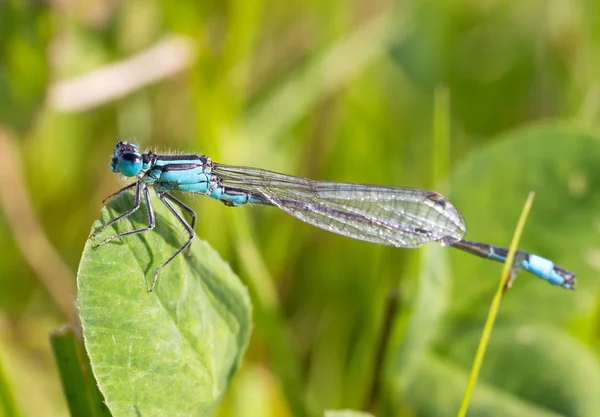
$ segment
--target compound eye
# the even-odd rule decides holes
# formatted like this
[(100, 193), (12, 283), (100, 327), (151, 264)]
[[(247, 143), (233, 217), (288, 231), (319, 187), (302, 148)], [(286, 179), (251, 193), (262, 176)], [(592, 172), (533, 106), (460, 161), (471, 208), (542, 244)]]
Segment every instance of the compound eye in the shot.
[(122, 155), (119, 159), (118, 164), (118, 171), (124, 175), (128, 177), (132, 177), (137, 175), (141, 172), (142, 168), (142, 162), (140, 154), (131, 153), (127, 153)]
[(110, 169), (114, 172), (118, 172), (118, 163), (119, 159), (117, 157), (113, 157), (111, 160)]

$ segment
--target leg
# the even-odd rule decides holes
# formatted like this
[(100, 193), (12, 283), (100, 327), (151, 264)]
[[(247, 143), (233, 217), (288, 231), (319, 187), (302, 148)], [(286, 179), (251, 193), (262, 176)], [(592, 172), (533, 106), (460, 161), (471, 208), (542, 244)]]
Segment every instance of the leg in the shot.
[[(150, 201), (148, 188), (144, 186), (144, 198), (147, 207), (148, 225), (147, 227), (114, 235), (109, 237), (98, 244), (95, 244), (96, 247), (104, 244), (112, 240), (123, 237), (127, 236), (141, 233), (146, 231), (151, 230), (155, 227), (155, 216)], [(107, 226), (124, 217), (129, 215), (139, 208), (140, 204), (140, 198), (137, 194), (139, 187), (136, 191), (136, 203), (137, 207), (135, 207), (107, 223), (102, 229), (103, 230)]]
[(107, 201), (127, 190), (134, 187), (137, 183), (138, 182), (134, 182), (122, 188), (116, 192), (112, 194), (111, 194), (104, 199), (102, 201), (103, 205)]
[(188, 224), (182, 216), (173, 206), (166, 197), (169, 194), (163, 193), (157, 193), (159, 198), (175, 216), (184, 227), (189, 235), (189, 239), (170, 257), (157, 268), (155, 272), (153, 282), (151, 286), (148, 290), (148, 292), (152, 292), (157, 282), (158, 275), (160, 271), (180, 253), (187, 247), (190, 245), (195, 235), (193, 228)]
[[(164, 193), (163, 196), (179, 206), (182, 209), (187, 212), (190, 216), (192, 220), (191, 223), (191, 228), (195, 230), (196, 219), (197, 217), (195, 211), (181, 201), (175, 197), (168, 193)], [(189, 255), (190, 253), (191, 245), (189, 245), (186, 251), (186, 254)]]
[(134, 200), (134, 205), (132, 209), (126, 211), (113, 219), (112, 219), (102, 226), (91, 235), (90, 239), (94, 238), (99, 234), (104, 231), (107, 227), (124, 218), (127, 217), (137, 211), (140, 206), (142, 187), (142, 183), (138, 180), (137, 182), (130, 185), (120, 190), (116, 193), (106, 198), (109, 198), (120, 193), (129, 188), (134, 184), (136, 185), (135, 195)]

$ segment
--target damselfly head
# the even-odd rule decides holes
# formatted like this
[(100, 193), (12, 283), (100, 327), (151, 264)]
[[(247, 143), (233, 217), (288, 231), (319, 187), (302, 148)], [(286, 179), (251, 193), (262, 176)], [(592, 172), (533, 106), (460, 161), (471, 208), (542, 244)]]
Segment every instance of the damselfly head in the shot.
[(111, 171), (115, 172), (119, 172), (125, 176), (130, 177), (137, 176), (142, 170), (143, 165), (142, 156), (136, 146), (128, 142), (117, 142), (114, 151), (110, 167)]

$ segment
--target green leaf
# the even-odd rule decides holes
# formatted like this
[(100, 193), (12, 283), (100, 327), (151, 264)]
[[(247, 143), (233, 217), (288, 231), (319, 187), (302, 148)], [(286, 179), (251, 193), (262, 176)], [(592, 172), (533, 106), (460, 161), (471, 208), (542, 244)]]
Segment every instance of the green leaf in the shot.
[[(592, 351), (580, 342), (553, 328), (527, 326), (520, 323), (510, 323), (495, 328), (468, 412), (473, 415), (496, 416), (533, 416), (546, 417), (563, 415), (574, 416), (595, 416), (600, 408), (600, 399), (595, 393), (600, 382), (600, 369)], [(452, 346), (448, 351), (425, 355), (416, 378), (411, 381), (403, 395), (417, 415), (455, 416), (467, 381), (468, 371), (472, 361), (473, 349), (479, 339), (482, 329), (475, 327), (471, 329), (465, 329), (454, 335)]]
[[(458, 368), (444, 359), (434, 355), (428, 355), (423, 363), (417, 378), (408, 388), (404, 397), (414, 411), (414, 415), (423, 416), (450, 417), (456, 415), (462, 394), (467, 383), (468, 369)], [(512, 396), (508, 393), (480, 381), (475, 388), (470, 407), (470, 415), (477, 416), (546, 417), (556, 417), (563, 415)]]
[[(569, 416), (596, 416), (600, 407), (600, 398), (595, 394), (600, 383), (600, 368), (593, 352), (585, 345), (562, 331), (546, 326), (531, 326), (516, 322), (497, 326), (492, 335), (478, 384), (489, 387), (493, 386), (498, 398), (508, 396), (538, 408)], [(459, 369), (468, 369), (472, 360), (472, 347), (477, 344), (482, 330), (475, 328), (462, 328), (453, 335), (454, 342), (444, 355), (447, 362), (451, 362)], [(475, 406), (478, 401), (475, 394), (471, 407)], [(475, 415), (483, 415), (473, 409), (469, 409)], [(519, 415), (507, 412), (501, 415)], [(520, 415), (530, 415), (525, 412)]]
[[(248, 343), (251, 326), (251, 308), (246, 289), (229, 267), (206, 243), (195, 239), (192, 245), (191, 256), (180, 255), (163, 270), (153, 293), (147, 293), (155, 269), (185, 241), (186, 236), (180, 227), (174, 227), (174, 218), (157, 199), (153, 197), (153, 206), (156, 210), (156, 228), (152, 231), (123, 238), (95, 248), (88, 242), (84, 251), (78, 274), (78, 302), (85, 343), (94, 374), (108, 406), (114, 416), (133, 415), (210, 415), (218, 404), (237, 368)], [(138, 212), (104, 231), (98, 239), (127, 230), (143, 227), (147, 224), (144, 205)], [(131, 207), (133, 203), (130, 195), (121, 195), (108, 205), (103, 211), (93, 230)]]
[[(566, 415), (571, 416), (596, 416), (600, 407), (600, 398), (595, 394), (600, 383), (600, 368), (594, 354), (589, 348), (565, 333), (545, 326), (535, 327), (516, 322), (495, 327), (468, 412), (475, 415), (524, 416)], [(461, 329), (446, 339), (452, 341), (450, 349), (437, 355), (430, 355), (421, 368), (417, 380), (406, 392), (406, 396), (417, 411), (416, 415), (454, 416), (466, 382), (468, 370), (473, 359), (473, 351), (482, 332), (479, 327)]]

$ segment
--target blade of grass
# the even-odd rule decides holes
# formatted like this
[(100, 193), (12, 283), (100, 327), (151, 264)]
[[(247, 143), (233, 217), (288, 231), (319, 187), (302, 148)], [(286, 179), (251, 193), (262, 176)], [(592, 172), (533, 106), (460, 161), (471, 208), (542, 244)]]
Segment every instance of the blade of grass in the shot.
[(314, 108), (318, 99), (343, 87), (354, 77), (374, 62), (387, 54), (389, 45), (402, 39), (405, 35), (406, 14), (395, 14), (385, 10), (368, 21), (352, 33), (314, 56), (305, 67), (293, 74), (266, 99), (249, 111), (244, 128), (247, 136), (253, 139), (251, 146), (256, 147), (256, 140), (269, 146), (310, 110)]
[(526, 201), (513, 236), (506, 261), (504, 265), (500, 281), (496, 292), (491, 304), (490, 308), (474, 360), (465, 391), (457, 416), (464, 417), (466, 414), (471, 396), (479, 374), (485, 353), (498, 312), (503, 293), (506, 286), (511, 280), (511, 271), (516, 250), (528, 215), (534, 198), (534, 193), (530, 192)]
[[(418, 269), (418, 289), (412, 309), (413, 313), (406, 324), (390, 325), (390, 328), (406, 326), (402, 340), (386, 335), (386, 351), (392, 354), (389, 365), (383, 367), (391, 369), (391, 389), (388, 389), (387, 398), (391, 404), (397, 404), (399, 393), (403, 392), (414, 376), (431, 340), (435, 337), (437, 326), (447, 307), (451, 285), (447, 261), (447, 250), (439, 245), (427, 245), (413, 256)], [(435, 89), (434, 98), (433, 128), (431, 157), (431, 178), (428, 188), (436, 189), (448, 179), (450, 154), (450, 108), (449, 91), (446, 86), (440, 85)], [(400, 304), (396, 299), (393, 305), (389, 299), (386, 316), (392, 314), (396, 320), (399, 316), (397, 309)], [(374, 411), (376, 405), (377, 393), (372, 390), (368, 409)], [(379, 370), (376, 367), (375, 376)], [(383, 323), (387, 323), (387, 316)], [(400, 329), (394, 331), (400, 333)]]
[(373, 414), (368, 413), (360, 411), (352, 410), (326, 410), (324, 414), (325, 417), (373, 417)]
[[(427, 346), (434, 337), (439, 321), (447, 307), (451, 289), (451, 284), (447, 264), (447, 250), (439, 245), (426, 245), (420, 252), (418, 292), (413, 309), (414, 312), (408, 324), (402, 348), (399, 352), (396, 375), (402, 375), (401, 393), (414, 375), (414, 371), (418, 368), (418, 364), (427, 350)], [(446, 192), (448, 187), (442, 186), (449, 174), (450, 124), (449, 91), (446, 86), (438, 86), (434, 93), (432, 148), (430, 153), (431, 163), (431, 178), (427, 188), (438, 190), (442, 187), (441, 193)]]
[[(433, 148), (431, 153), (432, 165), (432, 176), (430, 185), (433, 189), (437, 189), (448, 177), (450, 166), (450, 92), (447, 86), (440, 84), (435, 89), (434, 94), (433, 143)], [(443, 185), (441, 192), (446, 192), (448, 187)]]
[(60, 112), (79, 112), (88, 110), (116, 100), (141, 89), (150, 84), (158, 82), (184, 70), (192, 64), (196, 57), (189, 39), (182, 36), (168, 36), (146, 49), (130, 57), (94, 70), (84, 75), (56, 83), (50, 86), (48, 97), (50, 107)]
[(24, 258), (52, 298), (54, 302), (68, 320), (73, 321), (74, 317), (75, 280), (69, 267), (63, 260), (46, 235), (38, 217), (35, 212), (27, 187), (23, 180), (25, 177), (22, 165), (22, 158), (18, 151), (17, 140), (4, 126), (0, 126), (0, 207), (3, 211), (16, 243)]
[(301, 366), (286, 326), (286, 322), (279, 307), (278, 295), (267, 267), (253, 240), (246, 214), (242, 212), (234, 213), (230, 211), (236, 237), (236, 248), (246, 276), (244, 281), (247, 285), (254, 306), (257, 329), (269, 343), (269, 352), (273, 368), (280, 379), (283, 392), (288, 402), (292, 415), (299, 417), (316, 414), (317, 407), (309, 393), (304, 393), (305, 389), (301, 380)]
[(381, 395), (382, 378), (386, 355), (390, 346), (390, 341), (395, 321), (398, 315), (400, 301), (400, 294), (397, 288), (392, 288), (386, 301), (386, 309), (383, 318), (383, 322), (376, 351), (374, 368), (370, 391), (365, 408), (366, 409), (374, 412), (378, 404), (379, 398)]
[(87, 356), (79, 339), (71, 326), (66, 325), (50, 333), (50, 341), (55, 360), (58, 368), (65, 397), (72, 416), (107, 416), (111, 415), (104, 402), (92, 373)]
[(17, 417), (22, 415), (22, 412), (20, 411), (11, 388), (11, 384), (4, 371), (3, 361), (4, 360), (0, 359), (0, 415), (7, 417)]

